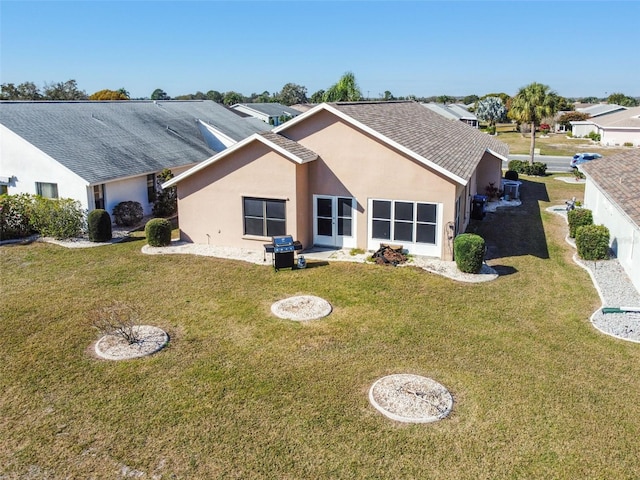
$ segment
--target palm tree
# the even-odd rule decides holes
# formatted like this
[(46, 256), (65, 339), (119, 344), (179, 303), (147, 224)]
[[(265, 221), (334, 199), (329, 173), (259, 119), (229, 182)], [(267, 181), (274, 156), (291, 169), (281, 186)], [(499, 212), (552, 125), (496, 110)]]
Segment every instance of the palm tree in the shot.
[(356, 82), (354, 74), (350, 72), (346, 72), (338, 81), (338, 82), (327, 89), (323, 94), (322, 101), (327, 102), (352, 101), (358, 101), (362, 99), (362, 94)]
[(513, 99), (509, 115), (513, 119), (520, 123), (530, 123), (531, 129), (530, 164), (534, 164), (535, 136), (536, 126), (540, 124), (543, 118), (552, 116), (556, 113), (558, 96), (555, 92), (551, 91), (548, 86), (536, 82), (521, 88)]

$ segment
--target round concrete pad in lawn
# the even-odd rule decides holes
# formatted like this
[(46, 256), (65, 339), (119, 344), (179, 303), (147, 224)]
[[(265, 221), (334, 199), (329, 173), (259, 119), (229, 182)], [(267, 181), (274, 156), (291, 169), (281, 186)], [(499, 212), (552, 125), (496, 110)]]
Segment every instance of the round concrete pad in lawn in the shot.
[(331, 304), (325, 300), (319, 297), (308, 295), (301, 295), (287, 298), (276, 302), (270, 307), (273, 314), (280, 318), (298, 321), (312, 320), (324, 317), (330, 314), (332, 310)]
[(126, 339), (119, 335), (111, 334), (105, 335), (98, 340), (95, 346), (95, 351), (98, 357), (110, 360), (123, 360), (146, 356), (154, 353), (160, 350), (168, 343), (169, 339), (168, 334), (158, 327), (144, 325), (136, 325), (133, 328), (139, 340), (131, 345)]
[(393, 420), (409, 423), (428, 423), (443, 419), (449, 414), (453, 406), (453, 398), (445, 387), (432, 379), (412, 374), (394, 374), (379, 379), (372, 386), (369, 392), (369, 399), (371, 404), (384, 415)]

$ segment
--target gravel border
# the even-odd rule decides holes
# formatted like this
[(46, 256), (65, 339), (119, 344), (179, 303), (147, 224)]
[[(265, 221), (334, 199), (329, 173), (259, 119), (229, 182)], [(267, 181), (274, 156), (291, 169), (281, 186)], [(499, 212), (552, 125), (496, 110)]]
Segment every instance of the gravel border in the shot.
[[(619, 339), (636, 343), (640, 343), (640, 312), (603, 313), (602, 308), (607, 307), (619, 308), (623, 307), (640, 308), (640, 294), (633, 285), (628, 276), (616, 258), (596, 262), (584, 261), (574, 254), (573, 259), (575, 263), (588, 272), (601, 300), (601, 306), (590, 316), (590, 321), (595, 328), (602, 333)], [(547, 211), (560, 215), (567, 220), (566, 205), (548, 207)], [(575, 249), (575, 241), (568, 236), (564, 240)]]
[(163, 330), (155, 326), (143, 325), (137, 325), (133, 327), (140, 339), (139, 341), (133, 344), (129, 344), (125, 339), (120, 336), (111, 334), (105, 335), (97, 341), (94, 348), (97, 356), (104, 359), (111, 360), (124, 360), (142, 357), (153, 354), (165, 347), (169, 340), (168, 334)]
[(453, 408), (453, 398), (449, 391), (441, 384), (429, 378), (411, 374), (393, 374), (378, 379), (371, 387), (369, 391), (369, 401), (377, 410), (390, 419), (407, 423), (431, 423), (447, 417)]

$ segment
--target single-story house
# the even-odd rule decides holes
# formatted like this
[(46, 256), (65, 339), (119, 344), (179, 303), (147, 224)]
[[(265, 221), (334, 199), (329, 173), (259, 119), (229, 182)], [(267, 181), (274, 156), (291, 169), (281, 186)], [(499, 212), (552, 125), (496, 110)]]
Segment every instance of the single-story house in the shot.
[(36, 194), (52, 198), (71, 198), (79, 201), (84, 209), (104, 208), (111, 213), (114, 206), (123, 201), (138, 201), (142, 206), (146, 214), (150, 213), (156, 189), (156, 174), (167, 168), (177, 174), (257, 132), (268, 130), (269, 126), (253, 118), (244, 119), (213, 101), (64, 101), (28, 102), (0, 101), (0, 193), (18, 194), (23, 193)]
[(626, 107), (615, 104), (600, 103), (581, 107), (576, 107), (577, 112), (585, 113), (589, 115), (589, 119), (582, 121), (574, 121), (570, 122), (572, 127), (572, 135), (578, 138), (585, 137), (593, 132), (597, 133), (597, 129), (593, 121), (612, 114), (624, 111), (628, 108)]
[(484, 194), (488, 184), (500, 185), (503, 163), (508, 160), (508, 145), (461, 122), (453, 122), (415, 102), (388, 102), (323, 103), (269, 132), (253, 135), (168, 181), (163, 187), (177, 185), (181, 240), (194, 243), (259, 249), (274, 236), (290, 234), (306, 248), (313, 246), (375, 250), (383, 243), (400, 244), (410, 253), (447, 259), (453, 258), (453, 237), (468, 226), (474, 193)]
[(640, 148), (640, 107), (634, 107), (594, 119), (590, 119), (596, 128), (596, 133), (600, 134), (600, 144), (610, 146), (621, 146), (625, 144), (630, 144)]
[(588, 162), (580, 166), (580, 170), (585, 174), (586, 178), (584, 204), (585, 208), (592, 210), (594, 223), (604, 225), (610, 230), (610, 237), (611, 247), (622, 266), (636, 288), (640, 293), (640, 149), (630, 149), (628, 151), (610, 156), (597, 161)]
[(299, 110), (277, 103), (242, 103), (238, 104), (235, 104), (230, 107), (233, 110), (258, 119), (270, 125), (277, 126), (286, 121), (297, 116), (301, 113)]
[(475, 128), (479, 128), (479, 122), (477, 117), (473, 113), (469, 112), (466, 106), (462, 104), (444, 104), (431, 102), (433, 103), (422, 103), (425, 107), (449, 119), (461, 121)]

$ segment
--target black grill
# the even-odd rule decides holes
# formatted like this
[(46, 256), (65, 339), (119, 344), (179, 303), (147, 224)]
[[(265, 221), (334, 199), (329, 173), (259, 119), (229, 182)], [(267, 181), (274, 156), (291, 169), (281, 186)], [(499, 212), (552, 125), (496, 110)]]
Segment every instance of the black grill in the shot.
[(295, 264), (294, 258), (296, 250), (301, 250), (302, 246), (300, 242), (294, 241), (292, 235), (272, 236), (272, 244), (264, 244), (265, 253), (272, 253), (273, 265), (276, 271), (282, 268), (294, 268)]

